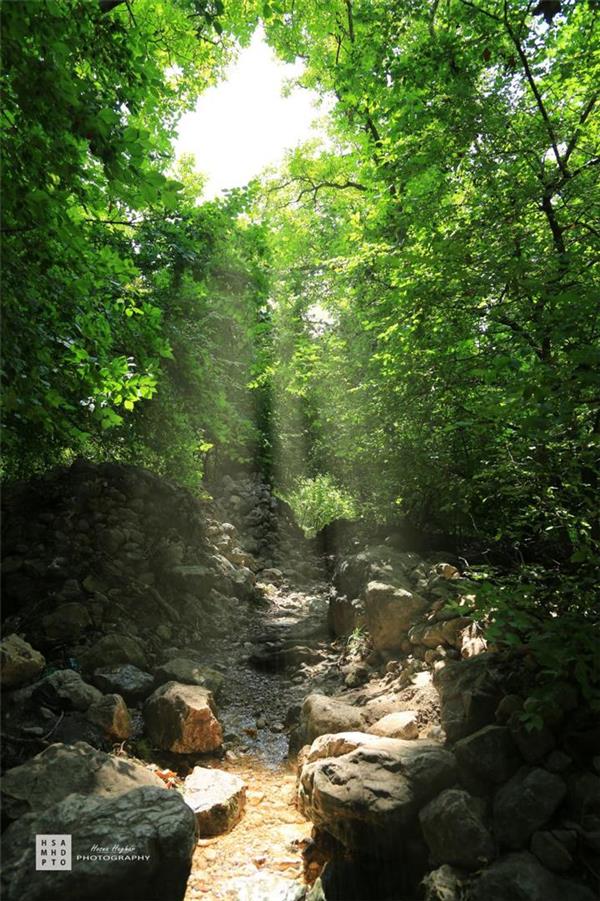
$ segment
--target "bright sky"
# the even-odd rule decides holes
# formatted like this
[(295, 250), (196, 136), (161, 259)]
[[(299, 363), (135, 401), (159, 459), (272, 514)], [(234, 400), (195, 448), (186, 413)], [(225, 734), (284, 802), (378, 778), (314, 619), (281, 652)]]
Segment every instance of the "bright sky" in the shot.
[(254, 35), (250, 46), (241, 51), (237, 61), (228, 68), (223, 82), (203, 93), (194, 111), (183, 116), (179, 128), (179, 136), (175, 146), (177, 154), (190, 151), (196, 158), (196, 168), (208, 177), (204, 196), (208, 200), (225, 189), (244, 185), (267, 166), (275, 165), (282, 160), (285, 150), (320, 133), (311, 124), (321, 113), (316, 105), (317, 94), (296, 86), (288, 97), (281, 96), (284, 83), (301, 72), (302, 64), (292, 65), (280, 62), (265, 42), (263, 33), (259, 30)]

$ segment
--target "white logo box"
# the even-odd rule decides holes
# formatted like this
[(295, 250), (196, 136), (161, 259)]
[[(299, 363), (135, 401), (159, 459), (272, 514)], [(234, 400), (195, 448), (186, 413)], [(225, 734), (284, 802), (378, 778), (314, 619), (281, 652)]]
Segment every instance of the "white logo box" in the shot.
[(69, 834), (36, 834), (36, 870), (48, 871), (52, 870), (69, 871), (72, 869), (72, 836)]

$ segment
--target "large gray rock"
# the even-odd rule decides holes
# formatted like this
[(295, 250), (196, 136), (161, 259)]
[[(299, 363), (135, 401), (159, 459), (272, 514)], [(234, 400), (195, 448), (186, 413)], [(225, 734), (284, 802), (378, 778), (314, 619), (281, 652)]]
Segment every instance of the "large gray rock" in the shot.
[(558, 776), (540, 768), (531, 768), (523, 767), (503, 786), (499, 789), (495, 797), (493, 808), (494, 832), (500, 843), (511, 849), (519, 849), (527, 844), (533, 833), (545, 825), (566, 796), (566, 783)]
[(59, 606), (56, 610), (42, 618), (43, 631), (46, 638), (52, 641), (62, 640), (71, 641), (79, 638), (86, 630), (92, 626), (92, 619), (89, 611), (85, 605), (77, 602), (70, 602)]
[(470, 734), (495, 721), (495, 711), (504, 693), (502, 683), (502, 678), (496, 667), (496, 656), (491, 654), (484, 654), (465, 660), (446, 663), (444, 667), (434, 672), (434, 684), (439, 693), (442, 725), (449, 741), (454, 742)]
[[(73, 794), (44, 811), (26, 815), (9, 827), (3, 835), (3, 896), (6, 901), (46, 901), (59, 898), (63, 901), (177, 901), (183, 899), (196, 840), (195, 816), (178, 793), (164, 788), (142, 787), (110, 799)], [(72, 870), (35, 871), (36, 838), (37, 834), (70, 835), (72, 842)], [(116, 846), (126, 850), (116, 862), (112, 850)], [(105, 853), (97, 849), (109, 849)]]
[(156, 690), (146, 701), (144, 707), (144, 720), (148, 737), (157, 747), (179, 753), (207, 752), (216, 750), (222, 744), (223, 736), (221, 726), (217, 719), (215, 704), (211, 692), (199, 686), (185, 685), (175, 682), (168, 682)]
[(468, 901), (597, 901), (597, 895), (589, 889), (576, 883), (557, 877), (542, 866), (534, 856), (526, 852), (511, 854), (497, 861), (490, 867), (486, 869), (472, 887), (468, 896)]
[(364, 716), (360, 710), (339, 699), (315, 693), (308, 696), (303, 703), (301, 714), (301, 727), (304, 743), (311, 743), (320, 735), (342, 732), (360, 731), (364, 725)]
[(153, 676), (131, 664), (124, 664), (115, 666), (96, 669), (93, 676), (93, 682), (102, 692), (120, 694), (128, 705), (134, 705), (143, 700), (153, 691), (154, 681)]
[(521, 762), (509, 729), (503, 726), (489, 725), (458, 741), (453, 748), (462, 773), (468, 776), (474, 776), (486, 783), (500, 784), (508, 780), (516, 771), (519, 767)]
[(130, 636), (117, 633), (108, 633), (100, 638), (91, 647), (80, 650), (79, 657), (82, 669), (86, 673), (92, 673), (99, 668), (129, 663), (143, 670), (146, 666), (146, 655), (139, 641)]
[(164, 663), (155, 670), (154, 680), (156, 685), (160, 685), (170, 681), (174, 681), (184, 684), (203, 686), (217, 696), (222, 689), (224, 678), (218, 671), (201, 665), (194, 660), (183, 657), (178, 657)]
[(407, 639), (409, 628), (428, 610), (428, 603), (418, 595), (404, 588), (400, 588), (383, 582), (373, 581), (368, 583), (365, 598), (366, 622), (375, 650), (399, 650)]
[(33, 679), (40, 674), (46, 665), (45, 658), (27, 642), (14, 633), (4, 638), (0, 643), (0, 686), (4, 689), (17, 687)]
[(37, 683), (32, 694), (35, 701), (53, 709), (86, 711), (91, 705), (102, 699), (102, 693), (95, 687), (86, 683), (78, 673), (72, 670), (57, 670)]
[(456, 776), (455, 760), (452, 754), (434, 743), (421, 741), (406, 741), (369, 736), (369, 740), (348, 753), (335, 757), (326, 757), (304, 764), (300, 774), (298, 797), (300, 810), (317, 826), (323, 828), (349, 848), (364, 853), (377, 847), (377, 853), (394, 855), (407, 835), (417, 831), (416, 819), (418, 810), (434, 796), (454, 783)]
[(334, 584), (341, 593), (353, 598), (360, 596), (370, 581), (379, 581), (409, 590), (413, 581), (412, 577), (415, 569), (422, 560), (413, 552), (400, 552), (388, 545), (377, 545), (353, 555), (345, 557), (338, 563), (334, 576)]
[(72, 745), (56, 743), (26, 762), (7, 771), (0, 780), (0, 789), (4, 814), (12, 820), (30, 812), (40, 813), (73, 792), (109, 798), (142, 786), (164, 787), (162, 781), (153, 773), (142, 765), (101, 752), (84, 742), (78, 742)]
[(421, 810), (419, 817), (422, 829), (434, 863), (439, 864), (448, 864), (470, 870), (477, 869), (489, 863), (495, 857), (495, 848), (493, 839), (484, 823), (485, 804), (461, 789), (446, 789)]
[(243, 813), (246, 800), (246, 784), (236, 775), (225, 771), (197, 766), (184, 781), (184, 800), (195, 813), (200, 837), (213, 836), (227, 832), (238, 822)]

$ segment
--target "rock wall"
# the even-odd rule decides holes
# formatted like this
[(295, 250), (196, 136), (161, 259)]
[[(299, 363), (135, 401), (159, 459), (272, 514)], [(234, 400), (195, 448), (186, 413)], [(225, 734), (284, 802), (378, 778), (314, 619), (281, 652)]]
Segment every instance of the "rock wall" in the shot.
[(313, 843), (306, 851), (307, 873), (312, 881), (328, 860), (307, 898), (347, 901), (387, 898), (439, 901), (592, 901), (600, 896), (600, 725), (574, 684), (554, 685), (555, 704), (542, 729), (528, 731), (522, 715), (525, 701), (539, 674), (530, 656), (521, 652), (491, 652), (461, 605), (474, 588), (447, 556), (427, 559), (385, 544), (355, 548), (336, 560), (328, 623), (336, 635), (349, 634), (358, 649), (346, 671), (345, 687), (332, 696), (312, 693), (304, 702), (291, 747), (299, 752), (298, 807), (314, 822)]

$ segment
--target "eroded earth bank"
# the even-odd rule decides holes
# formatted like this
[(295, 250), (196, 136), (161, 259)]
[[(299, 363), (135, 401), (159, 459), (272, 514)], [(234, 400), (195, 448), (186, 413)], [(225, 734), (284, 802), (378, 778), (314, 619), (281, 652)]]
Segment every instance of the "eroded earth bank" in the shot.
[[(80, 462), (38, 480), (12, 486), (4, 494), (2, 688), (4, 897), (9, 901), (173, 901), (198, 898), (241, 901), (594, 901), (600, 870), (600, 728), (572, 685), (560, 686), (559, 701), (540, 730), (526, 730), (522, 705), (537, 674), (526, 649), (494, 649), (467, 614), (473, 585), (459, 560), (446, 553), (416, 553), (392, 531), (366, 536), (346, 523), (308, 541), (294, 524), (290, 511), (258, 476), (223, 477), (207, 501), (135, 467)], [(48, 864), (36, 871), (36, 835), (71, 835), (72, 870)]]

